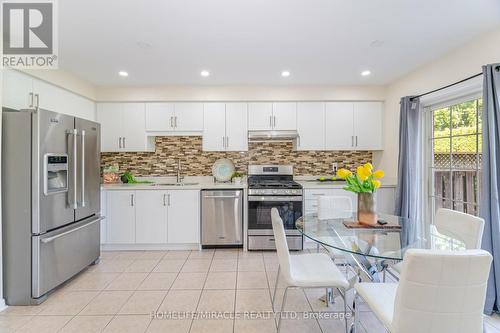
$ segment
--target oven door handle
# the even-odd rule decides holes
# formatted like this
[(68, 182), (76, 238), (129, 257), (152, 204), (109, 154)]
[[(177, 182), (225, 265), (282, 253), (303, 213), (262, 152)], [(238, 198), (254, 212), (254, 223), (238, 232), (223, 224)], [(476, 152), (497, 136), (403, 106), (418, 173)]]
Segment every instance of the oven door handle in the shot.
[(254, 201), (263, 202), (265, 201), (270, 202), (287, 202), (285, 201), (299, 202), (303, 201), (303, 197), (301, 196), (248, 196), (248, 201), (251, 201), (256, 202)]

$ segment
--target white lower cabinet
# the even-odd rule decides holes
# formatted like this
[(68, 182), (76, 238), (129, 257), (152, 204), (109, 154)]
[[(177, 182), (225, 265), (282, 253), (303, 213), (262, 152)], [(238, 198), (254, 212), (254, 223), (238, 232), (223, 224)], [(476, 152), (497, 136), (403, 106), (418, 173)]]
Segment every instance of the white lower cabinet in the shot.
[(349, 197), (351, 200), (354, 211), (357, 207), (357, 199), (356, 194), (352, 193), (353, 192), (346, 191), (340, 188), (326, 188), (324, 189), (306, 189), (304, 197), (304, 210), (305, 214), (317, 213), (318, 207), (318, 198), (322, 196), (336, 196)]
[(168, 214), (168, 243), (176, 244), (193, 243), (200, 243), (199, 230), (200, 225), (199, 208), (200, 192), (197, 190), (174, 190), (169, 191)]
[(135, 228), (136, 232), (135, 242), (138, 243), (150, 244), (167, 243), (167, 205), (168, 203), (167, 198), (169, 194), (167, 191), (158, 191), (136, 191), (136, 215)]
[(133, 244), (139, 247), (142, 245), (199, 244), (199, 228), (200, 224), (199, 207), (199, 190), (137, 190), (133, 191), (119, 190), (111, 190), (105, 191), (106, 205), (103, 209), (106, 213), (106, 231), (105, 244), (118, 244), (122, 245)]
[(106, 211), (107, 215), (106, 219), (107, 235), (107, 243), (112, 244), (128, 244), (135, 243), (135, 191), (107, 191), (107, 207)]

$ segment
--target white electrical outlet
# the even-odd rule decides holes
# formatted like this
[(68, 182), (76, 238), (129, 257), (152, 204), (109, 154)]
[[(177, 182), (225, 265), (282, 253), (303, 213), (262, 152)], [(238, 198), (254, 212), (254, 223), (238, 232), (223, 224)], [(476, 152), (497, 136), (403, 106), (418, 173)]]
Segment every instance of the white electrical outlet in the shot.
[(336, 175), (338, 168), (338, 163), (332, 163), (332, 170), (334, 175)]

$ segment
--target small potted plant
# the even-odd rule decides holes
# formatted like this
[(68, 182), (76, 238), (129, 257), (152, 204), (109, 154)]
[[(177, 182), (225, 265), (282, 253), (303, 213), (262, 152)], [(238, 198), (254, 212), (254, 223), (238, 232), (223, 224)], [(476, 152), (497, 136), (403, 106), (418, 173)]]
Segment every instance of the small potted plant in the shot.
[(235, 171), (232, 176), (231, 179), (232, 182), (236, 184), (241, 184), (242, 180), (242, 178), (243, 174), (237, 171)]
[(358, 167), (355, 174), (346, 169), (339, 169), (337, 173), (337, 177), (344, 179), (346, 182), (345, 190), (357, 193), (358, 199), (358, 210), (357, 215), (358, 223), (368, 225), (377, 225), (376, 201), (375, 192), (381, 185), (380, 179), (384, 177), (384, 171), (382, 170), (373, 171), (373, 167), (371, 163), (367, 163)]

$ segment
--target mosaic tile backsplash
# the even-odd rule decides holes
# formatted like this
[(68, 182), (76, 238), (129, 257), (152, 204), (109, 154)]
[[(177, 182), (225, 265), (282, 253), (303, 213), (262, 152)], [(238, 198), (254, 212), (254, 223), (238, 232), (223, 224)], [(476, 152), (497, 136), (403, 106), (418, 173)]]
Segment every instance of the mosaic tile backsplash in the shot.
[(118, 164), (121, 172), (129, 170), (136, 176), (176, 176), (177, 159), (181, 159), (182, 174), (188, 176), (210, 176), (213, 163), (220, 158), (227, 158), (233, 161), (237, 170), (246, 174), (248, 164), (294, 164), (294, 174), (300, 176), (326, 175), (331, 174), (331, 164), (337, 162), (339, 168), (345, 167), (352, 170), (360, 164), (372, 161), (372, 152), (368, 151), (294, 151), (292, 142), (249, 142), (249, 152), (202, 152), (202, 136), (175, 136), (165, 137), (156, 137), (156, 147), (155, 152), (125, 153), (101, 153), (101, 160), (102, 167)]

